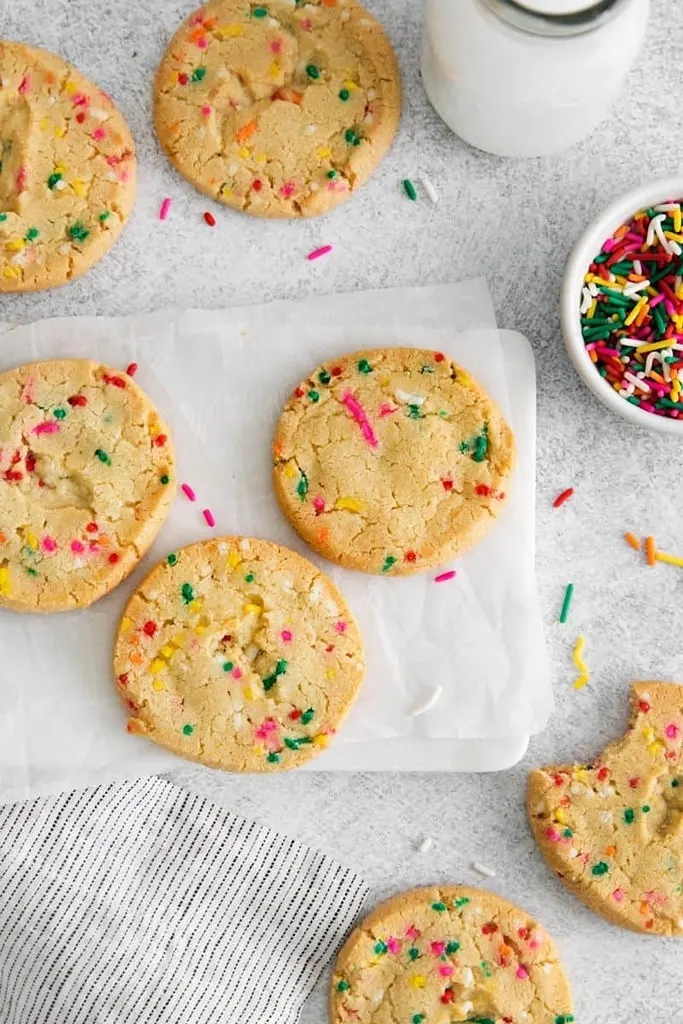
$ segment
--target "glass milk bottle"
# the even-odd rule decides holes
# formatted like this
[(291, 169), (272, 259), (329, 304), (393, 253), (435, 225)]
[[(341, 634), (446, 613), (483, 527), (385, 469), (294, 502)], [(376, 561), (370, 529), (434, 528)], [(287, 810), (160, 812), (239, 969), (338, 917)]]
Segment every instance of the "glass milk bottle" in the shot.
[(426, 0), (426, 21), (422, 60), (423, 83), (434, 107), (451, 129), (473, 146), (498, 155), (510, 157), (536, 157), (559, 151), (582, 139), (606, 118), (643, 43), (651, 0), (519, 0)]

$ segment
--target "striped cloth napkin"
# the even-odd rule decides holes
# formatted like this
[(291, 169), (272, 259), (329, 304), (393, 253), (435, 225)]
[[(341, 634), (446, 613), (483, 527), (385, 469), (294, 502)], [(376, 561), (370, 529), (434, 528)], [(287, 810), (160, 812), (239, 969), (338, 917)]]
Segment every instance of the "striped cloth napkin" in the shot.
[(7, 1024), (295, 1024), (302, 1004), (361, 909), (368, 890), (360, 878), (322, 854), (228, 812), (161, 779), (154, 778), (0, 808), (0, 1022)]

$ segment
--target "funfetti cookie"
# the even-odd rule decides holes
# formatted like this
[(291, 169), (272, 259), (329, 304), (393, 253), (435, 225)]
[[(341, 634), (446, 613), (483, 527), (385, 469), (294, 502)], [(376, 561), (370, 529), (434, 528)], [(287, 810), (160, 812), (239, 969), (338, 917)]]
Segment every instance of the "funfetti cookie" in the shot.
[(22, 43), (0, 40), (0, 292), (24, 292), (62, 285), (85, 271), (111, 248), (130, 214), (134, 202), (136, 169), (133, 141), (124, 119), (111, 100), (77, 70), (57, 56)]
[(177, 169), (204, 193), (229, 206), (261, 217), (293, 217), (320, 214), (339, 204), (368, 179), (390, 146), (400, 118), (401, 93), (397, 63), (391, 46), (378, 22), (353, 0), (270, 0), (266, 4), (244, 0), (215, 0), (191, 15), (173, 37), (158, 69), (155, 88), (155, 123), (158, 137)]
[(350, 936), (338, 956), (331, 983), (330, 1024), (454, 1024), (458, 1022), (486, 1024), (572, 1024), (570, 989), (555, 944), (544, 929), (529, 915), (496, 894), (482, 890), (455, 886), (440, 886), (407, 891), (378, 906)]
[(291, 394), (278, 424), (273, 445), (273, 470), (276, 493), (284, 514), (303, 538), (320, 554), (346, 567), (392, 576), (423, 571), (465, 553), (488, 532), (504, 504), (515, 459), (514, 439), (497, 406), (469, 374), (441, 353), (422, 349), (392, 348), (357, 352), (331, 361), (313, 371)]
[(133, 570), (153, 541), (169, 511), (175, 490), (175, 463), (169, 431), (151, 401), (127, 374), (88, 360), (68, 359), (33, 363), (0, 374), (0, 606), (27, 612), (54, 612), (85, 607), (115, 587)]
[(294, 768), (323, 751), (332, 740), (357, 695), (364, 673), (363, 647), (357, 625), (336, 586), (312, 564), (294, 552), (265, 540), (226, 537), (200, 542), (170, 554), (140, 585), (124, 612), (115, 646), (115, 673), (121, 696), (129, 710), (129, 731), (143, 735), (182, 756), (217, 768), (245, 772), (268, 772)]
[(566, 886), (592, 909), (614, 923), (641, 933), (683, 936), (683, 766), (680, 760), (683, 735), (683, 687), (672, 683), (644, 682), (633, 685), (631, 722), (625, 735), (608, 746), (592, 765), (552, 766), (530, 772), (526, 802), (533, 833), (544, 857)]

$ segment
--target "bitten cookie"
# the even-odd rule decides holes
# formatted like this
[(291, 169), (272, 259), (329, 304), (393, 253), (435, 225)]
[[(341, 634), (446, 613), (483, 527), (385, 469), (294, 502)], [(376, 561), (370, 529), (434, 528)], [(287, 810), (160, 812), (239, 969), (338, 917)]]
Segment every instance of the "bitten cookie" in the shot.
[(136, 169), (133, 141), (124, 119), (108, 97), (69, 64), (52, 54), (18, 42), (0, 41), (0, 292), (30, 291), (61, 285), (84, 272), (110, 249), (127, 220), (134, 202)]
[(151, 401), (128, 375), (94, 362), (64, 359), (31, 364), (0, 374), (0, 604), (17, 611), (52, 612), (85, 607), (112, 589), (133, 570), (154, 539), (169, 510), (175, 489), (175, 466), (169, 432)]
[(632, 716), (627, 734), (607, 747), (592, 766), (552, 766), (530, 772), (526, 805), (534, 835), (544, 857), (563, 882), (591, 908), (614, 923), (638, 932), (665, 935), (683, 935), (683, 767), (681, 763), (681, 742), (683, 735), (683, 687), (674, 684), (643, 681), (632, 686)]
[(515, 457), (514, 438), (497, 407), (470, 375), (441, 353), (419, 349), (397, 348), (359, 352), (325, 363), (295, 390), (279, 420), (273, 446), (274, 482), (281, 509), (301, 536), (318, 552), (341, 565), (371, 573), (398, 575), (423, 571), (464, 553), (481, 539), (493, 523), (504, 502)]
[(184, 757), (230, 771), (265, 772), (293, 768), (314, 757), (327, 746), (358, 693), (364, 673), (363, 649), (359, 631), (340, 593), (326, 576), (300, 555), (268, 541), (227, 537), (200, 542), (171, 554), (147, 576), (129, 602), (120, 625), (115, 650), (115, 671), (121, 696), (131, 710), (128, 731), (144, 735)]
[(190, 16), (174, 36), (159, 67), (155, 87), (155, 121), (158, 137), (177, 169), (199, 189), (222, 203), (261, 217), (291, 217), (321, 214), (339, 204), (368, 179), (391, 144), (400, 116), (401, 95), (398, 68), (393, 51), (379, 23), (353, 0), (269, 0), (268, 4), (243, 0), (215, 0)]
[(463, 1020), (476, 1024), (568, 1024), (572, 1021), (570, 989), (553, 940), (529, 915), (492, 892), (462, 887), (444, 886), (412, 890), (398, 895), (376, 908), (349, 937), (338, 957), (331, 984), (330, 1017), (332, 1024), (441, 1024)]

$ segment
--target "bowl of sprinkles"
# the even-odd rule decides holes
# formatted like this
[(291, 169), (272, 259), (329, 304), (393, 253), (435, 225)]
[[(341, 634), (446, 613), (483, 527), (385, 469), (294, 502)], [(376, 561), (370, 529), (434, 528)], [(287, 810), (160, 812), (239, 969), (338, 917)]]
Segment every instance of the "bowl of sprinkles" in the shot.
[(565, 273), (561, 302), (562, 330), (569, 355), (582, 380), (603, 404), (632, 423), (662, 432), (683, 434), (683, 179), (677, 178), (654, 183), (630, 192), (603, 212), (582, 235), (570, 256)]

